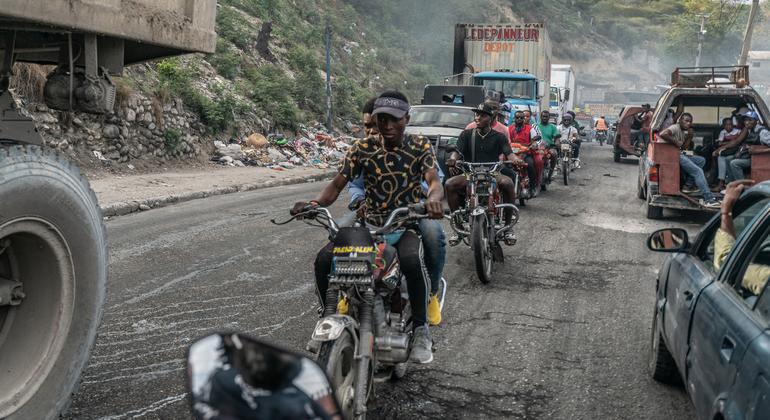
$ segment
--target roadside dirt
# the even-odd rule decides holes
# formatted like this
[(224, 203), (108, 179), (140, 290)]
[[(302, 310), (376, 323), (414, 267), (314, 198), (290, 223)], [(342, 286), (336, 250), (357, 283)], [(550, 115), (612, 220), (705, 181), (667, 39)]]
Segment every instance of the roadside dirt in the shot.
[(95, 192), (101, 205), (119, 202), (125, 202), (172, 195), (211, 190), (220, 187), (258, 183), (264, 181), (316, 175), (326, 173), (330, 169), (320, 169), (312, 167), (299, 167), (282, 171), (258, 167), (244, 167), (240, 168), (228, 167), (215, 164), (201, 164), (192, 169), (168, 169), (161, 172), (130, 175), (103, 174), (88, 178)]

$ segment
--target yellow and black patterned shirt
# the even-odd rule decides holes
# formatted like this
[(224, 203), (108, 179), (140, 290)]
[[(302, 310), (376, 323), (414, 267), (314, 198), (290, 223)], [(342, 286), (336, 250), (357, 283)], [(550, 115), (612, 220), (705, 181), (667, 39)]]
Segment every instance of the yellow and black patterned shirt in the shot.
[(381, 226), (391, 211), (397, 208), (420, 202), (423, 197), (421, 182), (428, 171), (436, 168), (436, 161), (429, 141), (426, 137), (406, 135), (401, 146), (389, 151), (384, 148), (381, 137), (370, 137), (356, 141), (349, 150), (338, 171), (349, 181), (356, 179), (359, 175), (363, 176), (366, 195), (367, 216), (370, 223)]

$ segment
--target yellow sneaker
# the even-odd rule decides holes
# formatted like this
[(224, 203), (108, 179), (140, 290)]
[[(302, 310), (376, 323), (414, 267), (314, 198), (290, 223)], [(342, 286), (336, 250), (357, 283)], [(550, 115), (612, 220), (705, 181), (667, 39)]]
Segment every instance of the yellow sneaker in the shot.
[(343, 298), (339, 300), (337, 307), (337, 313), (343, 315), (347, 315), (348, 313), (349, 306), (347, 297), (343, 297)]
[(428, 306), (427, 311), (427, 317), (428, 321), (431, 326), (435, 326), (440, 324), (442, 319), (441, 314), (441, 310), (439, 301), (438, 296), (434, 294), (430, 294)]

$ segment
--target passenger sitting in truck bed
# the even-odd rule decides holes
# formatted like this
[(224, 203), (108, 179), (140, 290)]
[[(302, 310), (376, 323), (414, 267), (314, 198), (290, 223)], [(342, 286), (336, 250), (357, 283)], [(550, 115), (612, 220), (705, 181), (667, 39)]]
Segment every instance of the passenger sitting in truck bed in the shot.
[(739, 149), (741, 144), (746, 136), (747, 132), (738, 128), (733, 125), (733, 119), (729, 117), (723, 119), (721, 131), (718, 138), (715, 149), (710, 157), (717, 159), (717, 177), (719, 182), (714, 191), (719, 192), (723, 191), (727, 183), (733, 181), (729, 167), (730, 162), (735, 158), (735, 154)]
[(739, 180), (745, 178), (745, 171), (751, 168), (751, 158), (749, 146), (761, 145), (770, 146), (770, 129), (759, 124), (759, 117), (757, 113), (753, 111), (749, 111), (743, 115), (743, 119), (747, 132), (746, 137), (736, 154), (734, 159), (729, 164), (732, 179)]
[[(720, 204), (710, 190), (702, 169), (705, 163), (705, 159), (700, 156), (695, 156), (690, 153), (687, 148), (687, 143), (691, 144), (694, 133), (692, 128), (693, 118), (691, 114), (687, 113), (683, 113), (677, 124), (674, 124), (659, 133), (659, 137), (666, 141), (679, 147), (682, 152), (679, 157), (679, 161), (682, 172), (692, 179), (703, 197), (700, 201), (701, 206), (709, 208), (719, 208)], [(683, 189), (683, 193), (695, 192)]]

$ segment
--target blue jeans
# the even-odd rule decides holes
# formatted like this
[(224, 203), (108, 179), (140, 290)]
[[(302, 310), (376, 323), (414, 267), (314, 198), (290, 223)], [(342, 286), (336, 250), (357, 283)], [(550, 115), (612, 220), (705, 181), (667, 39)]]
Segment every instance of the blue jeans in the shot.
[(718, 179), (721, 181), (730, 182), (734, 180), (732, 172), (730, 168), (730, 163), (735, 157), (735, 155), (730, 155), (724, 156), (720, 155), (718, 158)]
[(428, 270), (431, 284), (431, 293), (435, 294), (438, 292), (440, 280), (441, 280), (446, 259), (446, 237), (442, 226), (439, 220), (427, 219), (421, 219), (419, 222), (419, 229), (421, 233), (425, 256), (425, 264)]
[(740, 180), (745, 179), (745, 171), (751, 167), (751, 158), (745, 159), (733, 159), (730, 163), (730, 171), (732, 175), (733, 180)]
[(687, 156), (683, 154), (680, 154), (680, 168), (687, 176), (694, 180), (695, 184), (700, 190), (705, 201), (711, 201), (715, 199), (714, 195), (710, 190), (702, 168), (705, 164), (705, 158), (698, 156)]

